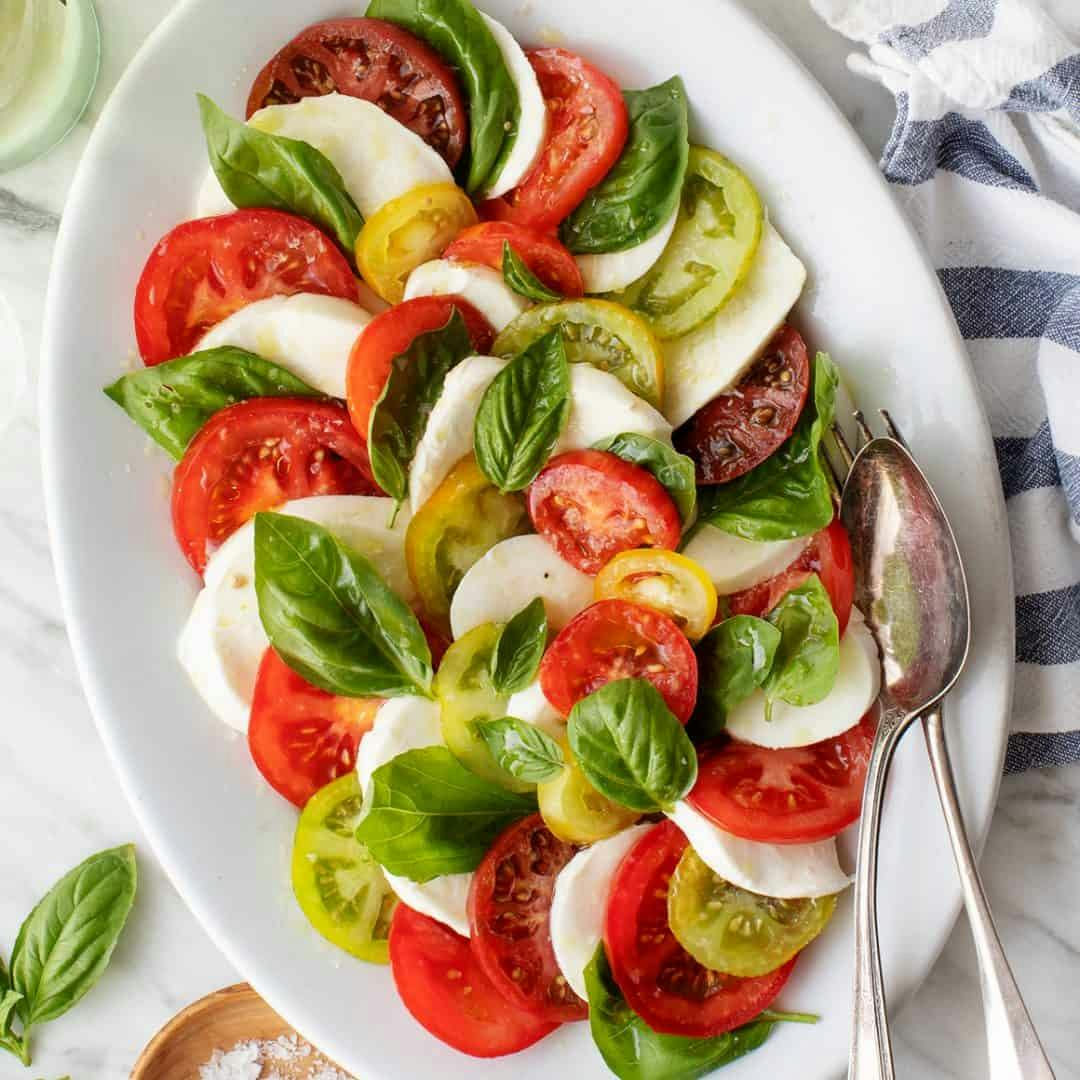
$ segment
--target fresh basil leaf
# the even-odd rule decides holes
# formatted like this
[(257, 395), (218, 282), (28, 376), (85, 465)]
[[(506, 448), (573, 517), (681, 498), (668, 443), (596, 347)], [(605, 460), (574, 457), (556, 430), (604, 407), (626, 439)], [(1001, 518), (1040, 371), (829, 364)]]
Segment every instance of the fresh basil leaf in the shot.
[(408, 489), (408, 471), (431, 412), (442, 391), (446, 376), (459, 362), (474, 351), (465, 322), (456, 306), (447, 322), (441, 329), (419, 334), (404, 353), (394, 358), (385, 386), (369, 418), (368, 447), (374, 479), (399, 505), (405, 500)]
[(695, 1038), (655, 1032), (629, 1007), (615, 981), (602, 942), (585, 970), (591, 1034), (606, 1064), (619, 1080), (696, 1080), (760, 1047), (771, 1033), (776, 1020), (759, 1018), (734, 1030), (712, 1038)]
[(91, 989), (105, 971), (132, 907), (137, 885), (137, 868), (132, 844), (95, 854), (62, 877), (36, 906), (21, 926), (11, 954), (11, 976), (13, 988), (23, 999), (15, 1006), (24, 1027), (23, 1042), (30, 1028), (63, 1015)]
[(468, 771), (446, 747), (430, 747), (404, 752), (373, 772), (371, 799), (355, 834), (387, 872), (421, 882), (449, 874), (474, 871), (498, 834), (513, 822), (536, 811), (536, 797), (513, 793)]
[(696, 706), (687, 732), (696, 743), (714, 737), (723, 731), (729, 711), (763, 685), (772, 667), (781, 639), (781, 632), (771, 622), (751, 616), (737, 615), (723, 621), (708, 632), (695, 648), (698, 664), (699, 690)]
[(475, 722), (475, 726), (500, 767), (518, 779), (531, 783), (539, 783), (552, 779), (561, 773), (565, 765), (565, 759), (559, 744), (539, 728), (516, 718), (509, 717)]
[(504, 492), (523, 490), (531, 483), (547, 461), (566, 425), (571, 407), (569, 370), (561, 330), (557, 328), (539, 338), (515, 358), (495, 377), (482, 398), (475, 422), (474, 436), (477, 464), (490, 482)]
[(326, 156), (306, 142), (261, 131), (229, 116), (207, 97), (199, 93), (198, 102), (211, 165), (226, 196), (237, 208), (269, 208), (285, 211), (306, 219), (333, 236), (350, 261), (354, 261), (356, 239), (365, 222), (339, 172)]
[(4, 1038), (9, 1034), (11, 1022), (14, 1018), (16, 1006), (23, 1000), (23, 994), (12, 989), (4, 989), (0, 994), (0, 1039)]
[(257, 397), (298, 396), (320, 398), (324, 395), (282, 367), (240, 348), (225, 346), (199, 352), (126, 374), (103, 391), (176, 460), (180, 460), (193, 437), (214, 413), (240, 401)]
[(264, 512), (255, 515), (254, 536), (255, 587), (262, 624), (275, 650), (287, 664), (314, 685), (333, 694), (358, 697), (389, 697), (415, 694), (430, 696), (432, 673), (431, 655), (424, 633), (409, 606), (395, 594), (368, 559), (343, 544), (318, 524), (288, 515)]
[(813, 367), (813, 391), (791, 436), (775, 453), (744, 475), (725, 484), (710, 486), (699, 491), (699, 520), (744, 538), (757, 541), (775, 541), (810, 535), (828, 525), (833, 518), (832, 487), (822, 456), (821, 442), (833, 419), (839, 373), (827, 353), (818, 352)]
[(372, 0), (366, 12), (368, 17), (382, 19), (404, 27), (427, 42), (457, 70), (463, 82), (469, 107), (470, 152), (465, 188), (475, 194), (497, 177), (516, 137), (520, 114), (518, 94), (495, 38), (483, 18), (469, 0)]
[(564, 297), (557, 292), (547, 287), (530, 269), (512, 248), (508, 241), (503, 242), (502, 271), (505, 283), (515, 292), (528, 299), (539, 303), (563, 301)]
[(684, 527), (691, 523), (695, 515), (697, 494), (694, 460), (658, 440), (646, 435), (628, 432), (615, 435), (594, 444), (593, 449), (610, 452), (631, 463), (646, 469), (666, 488), (678, 508)]
[(546, 610), (542, 598), (536, 597), (527, 606), (512, 617), (502, 629), (492, 656), (491, 678), (493, 687), (498, 694), (507, 696), (525, 688), (535, 677), (547, 643), (548, 629)]
[(670, 809), (693, 785), (697, 775), (697, 756), (692, 742), (655, 687), (645, 679), (625, 679), (612, 681), (574, 705), (568, 720), (568, 739), (576, 761), (594, 787), (612, 801), (646, 814)]
[(644, 242), (666, 224), (677, 209), (689, 156), (687, 95), (681, 79), (677, 76), (646, 90), (624, 92), (630, 123), (629, 134), (620, 158), (603, 180), (588, 193), (583, 201), (560, 228), (560, 238), (573, 254), (593, 254), (626, 250)]

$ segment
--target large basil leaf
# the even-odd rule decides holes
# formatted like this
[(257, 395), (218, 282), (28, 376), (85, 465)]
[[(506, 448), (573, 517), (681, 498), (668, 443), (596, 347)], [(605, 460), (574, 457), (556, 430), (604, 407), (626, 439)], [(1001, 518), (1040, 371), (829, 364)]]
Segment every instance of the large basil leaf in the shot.
[(708, 632), (695, 648), (698, 664), (699, 690), (697, 703), (688, 728), (689, 735), (697, 742), (715, 737), (723, 731), (728, 712), (762, 685), (771, 671), (782, 633), (771, 622), (751, 616), (738, 615), (725, 620)]
[(524, 608), (513, 616), (502, 629), (493, 652), (491, 675), (493, 687), (498, 694), (507, 696), (525, 688), (536, 675), (547, 643), (548, 629), (546, 610), (542, 598), (536, 597)]
[(137, 885), (137, 871), (133, 846), (129, 845), (94, 854), (59, 880), (39, 902), (21, 926), (11, 954), (11, 978), (14, 991), (23, 996), (15, 1007), (24, 1026), (23, 1043), (30, 1027), (58, 1018), (70, 1009), (95, 985), (107, 966), (132, 907)]
[(832, 485), (822, 458), (822, 438), (833, 422), (838, 373), (828, 354), (819, 352), (813, 366), (813, 391), (791, 436), (775, 453), (743, 476), (724, 484), (706, 487), (699, 491), (699, 520), (749, 540), (773, 541), (811, 535), (829, 524), (833, 518)]
[(529, 783), (542, 783), (560, 774), (565, 766), (565, 759), (560, 745), (547, 734), (535, 726), (519, 719), (510, 716), (476, 722), (475, 726), (498, 764), (514, 777)]
[(495, 377), (482, 398), (475, 423), (474, 436), (477, 463), (488, 480), (503, 492), (523, 490), (531, 483), (547, 461), (567, 423), (571, 407), (569, 370), (561, 330), (557, 328), (539, 338), (513, 360)]
[(558, 302), (564, 299), (562, 295), (547, 287), (529, 268), (522, 258), (516, 253), (508, 242), (503, 243), (502, 270), (504, 281), (512, 290), (525, 298), (539, 303), (550, 302)]
[(667, 490), (678, 508), (684, 527), (688, 526), (694, 518), (697, 495), (694, 460), (660, 441), (649, 436), (629, 432), (615, 435), (594, 444), (593, 449), (610, 452), (625, 460), (648, 470)]
[(258, 397), (300, 396), (323, 397), (321, 393), (282, 367), (245, 350), (228, 345), (199, 352), (127, 374), (104, 389), (105, 394), (127, 412), (129, 416), (175, 459), (180, 460), (193, 437), (214, 413), (240, 401)]
[(255, 587), (262, 624), (280, 658), (312, 684), (334, 694), (359, 697), (388, 697), (415, 694), (430, 696), (432, 669), (430, 649), (414, 613), (393, 591), (366, 557), (340, 543), (319, 524), (287, 515), (263, 512), (254, 516)]
[(687, 95), (681, 79), (677, 76), (646, 90), (624, 92), (630, 123), (629, 136), (618, 162), (560, 227), (561, 241), (575, 254), (592, 254), (626, 250), (639, 245), (659, 230), (675, 212), (686, 172), (689, 152)]
[(475, 351), (461, 312), (455, 307), (446, 325), (440, 329), (417, 335), (404, 353), (394, 359), (383, 391), (371, 413), (368, 434), (368, 447), (374, 480), (400, 505), (406, 497), (408, 488), (408, 471), (432, 410), (442, 392), (445, 377), (459, 362)]
[(404, 27), (430, 44), (457, 70), (464, 84), (469, 106), (470, 151), (465, 188), (475, 194), (496, 178), (517, 134), (520, 108), (517, 92), (498, 45), (482, 16), (468, 0), (372, 0), (366, 12), (368, 17), (383, 19)]
[(198, 94), (199, 107), (211, 165), (226, 196), (237, 208), (270, 208), (293, 213), (312, 222), (334, 237), (350, 261), (354, 261), (356, 240), (364, 221), (338, 170), (320, 151), (303, 141), (263, 132), (229, 116), (206, 96)]
[(513, 793), (468, 771), (446, 747), (431, 747), (407, 751), (374, 771), (369, 806), (355, 834), (387, 872), (421, 882), (447, 874), (472, 872), (499, 833), (511, 823), (535, 811), (535, 797)]
[(692, 788), (697, 776), (697, 757), (693, 744), (655, 686), (643, 679), (622, 679), (607, 684), (574, 705), (568, 720), (568, 738), (576, 761), (592, 785), (610, 800), (643, 813), (668, 810)]

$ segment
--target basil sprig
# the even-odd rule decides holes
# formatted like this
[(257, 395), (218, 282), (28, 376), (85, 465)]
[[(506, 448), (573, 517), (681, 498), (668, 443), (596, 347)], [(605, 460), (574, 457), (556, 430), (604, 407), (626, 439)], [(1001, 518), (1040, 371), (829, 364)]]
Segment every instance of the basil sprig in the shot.
[(467, 770), (446, 747), (430, 747), (404, 752), (372, 773), (372, 795), (355, 835), (388, 872), (420, 883), (447, 874), (472, 872), (497, 836), (506, 826), (536, 810), (535, 797), (514, 793)]
[(476, 722), (475, 726), (499, 765), (517, 779), (530, 783), (541, 783), (552, 779), (561, 773), (565, 765), (565, 759), (560, 745), (542, 730), (517, 718), (511, 716)]
[(828, 525), (833, 517), (831, 481), (822, 460), (821, 443), (834, 417), (838, 372), (828, 354), (819, 352), (814, 362), (812, 393), (792, 434), (777, 451), (743, 476), (724, 484), (705, 487), (699, 491), (699, 520), (746, 539), (758, 541), (775, 541), (810, 535)]
[(475, 453), (479, 467), (490, 482), (504, 492), (523, 490), (533, 481), (550, 456), (568, 421), (571, 406), (569, 369), (561, 329), (556, 328), (538, 339), (509, 363), (492, 381), (481, 400), (474, 428)]
[(333, 236), (350, 261), (354, 261), (356, 239), (365, 222), (339, 172), (326, 156), (306, 142), (261, 131), (229, 116), (207, 97), (199, 93), (198, 102), (211, 165), (226, 196), (237, 208), (268, 208), (286, 211), (306, 219)]
[(193, 437), (216, 412), (240, 401), (258, 397), (298, 396), (318, 398), (325, 396), (281, 366), (240, 348), (225, 346), (199, 352), (139, 370), (123, 376), (104, 390), (105, 394), (127, 412), (130, 417), (175, 459), (180, 460)]
[(568, 720), (568, 738), (575, 760), (593, 786), (610, 800), (643, 813), (667, 811), (692, 788), (697, 776), (697, 754), (682, 725), (668, 708), (660, 692), (645, 679), (625, 679), (612, 681), (574, 705)]
[(409, 606), (397, 596), (366, 557), (344, 545), (318, 524), (288, 515), (263, 512), (254, 517), (255, 588), (261, 622), (275, 650), (287, 664), (314, 685), (333, 694), (362, 697), (430, 696), (432, 673), (431, 655), (424, 633)]
[(666, 488), (678, 508), (684, 527), (689, 526), (695, 516), (697, 495), (694, 460), (656, 439), (642, 434), (627, 432), (612, 436), (594, 444), (593, 449), (610, 452), (628, 462), (646, 469)]
[(522, 258), (514, 251), (508, 241), (503, 241), (502, 272), (505, 283), (515, 292), (529, 300), (540, 303), (562, 301), (564, 297), (544, 284), (529, 268)]
[(536, 597), (524, 608), (513, 616), (501, 630), (492, 655), (491, 679), (493, 687), (498, 694), (506, 696), (517, 692), (528, 686), (536, 675), (547, 643), (548, 627), (545, 604), (540, 597)]

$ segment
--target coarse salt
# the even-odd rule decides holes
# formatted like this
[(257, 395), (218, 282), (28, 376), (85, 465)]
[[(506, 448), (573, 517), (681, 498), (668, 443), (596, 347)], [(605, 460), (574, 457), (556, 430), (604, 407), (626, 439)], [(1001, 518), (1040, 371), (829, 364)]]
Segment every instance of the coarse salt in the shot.
[(230, 1049), (215, 1049), (209, 1060), (199, 1068), (199, 1080), (354, 1080), (350, 1076), (333, 1066), (310, 1045), (295, 1034), (287, 1034), (272, 1040), (250, 1040), (239, 1042)]

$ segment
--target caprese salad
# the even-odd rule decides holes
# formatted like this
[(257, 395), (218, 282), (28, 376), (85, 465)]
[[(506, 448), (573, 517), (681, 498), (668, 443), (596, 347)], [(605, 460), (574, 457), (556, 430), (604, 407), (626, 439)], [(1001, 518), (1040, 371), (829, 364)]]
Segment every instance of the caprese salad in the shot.
[(177, 656), (211, 713), (246, 736), (254, 765), (273, 789), (300, 809), (291, 877), (297, 900), (315, 929), (356, 958), (389, 965), (402, 1003), (427, 1031), (461, 1052), (482, 1057), (519, 1052), (564, 1024), (587, 1020), (602, 1057), (619, 1078), (699, 1077), (761, 1045), (779, 1022), (813, 1020), (774, 1006), (800, 954), (826, 926), (848, 882), (834, 838), (858, 818), (879, 686), (878, 652), (853, 599), (852, 557), (822, 454), (839, 378), (828, 355), (809, 351), (790, 319), (806, 270), (771, 223), (750, 178), (718, 150), (690, 143), (687, 93), (678, 75), (653, 87), (624, 89), (586, 57), (564, 48), (523, 49), (506, 28), (464, 0), (372, 0), (366, 14), (306, 27), (258, 72), (242, 120), (204, 96), (197, 100), (210, 163), (192, 217), (155, 244), (135, 289), (134, 328), (143, 365), (105, 391), (173, 458), (172, 523), (179, 549), (201, 582)]

